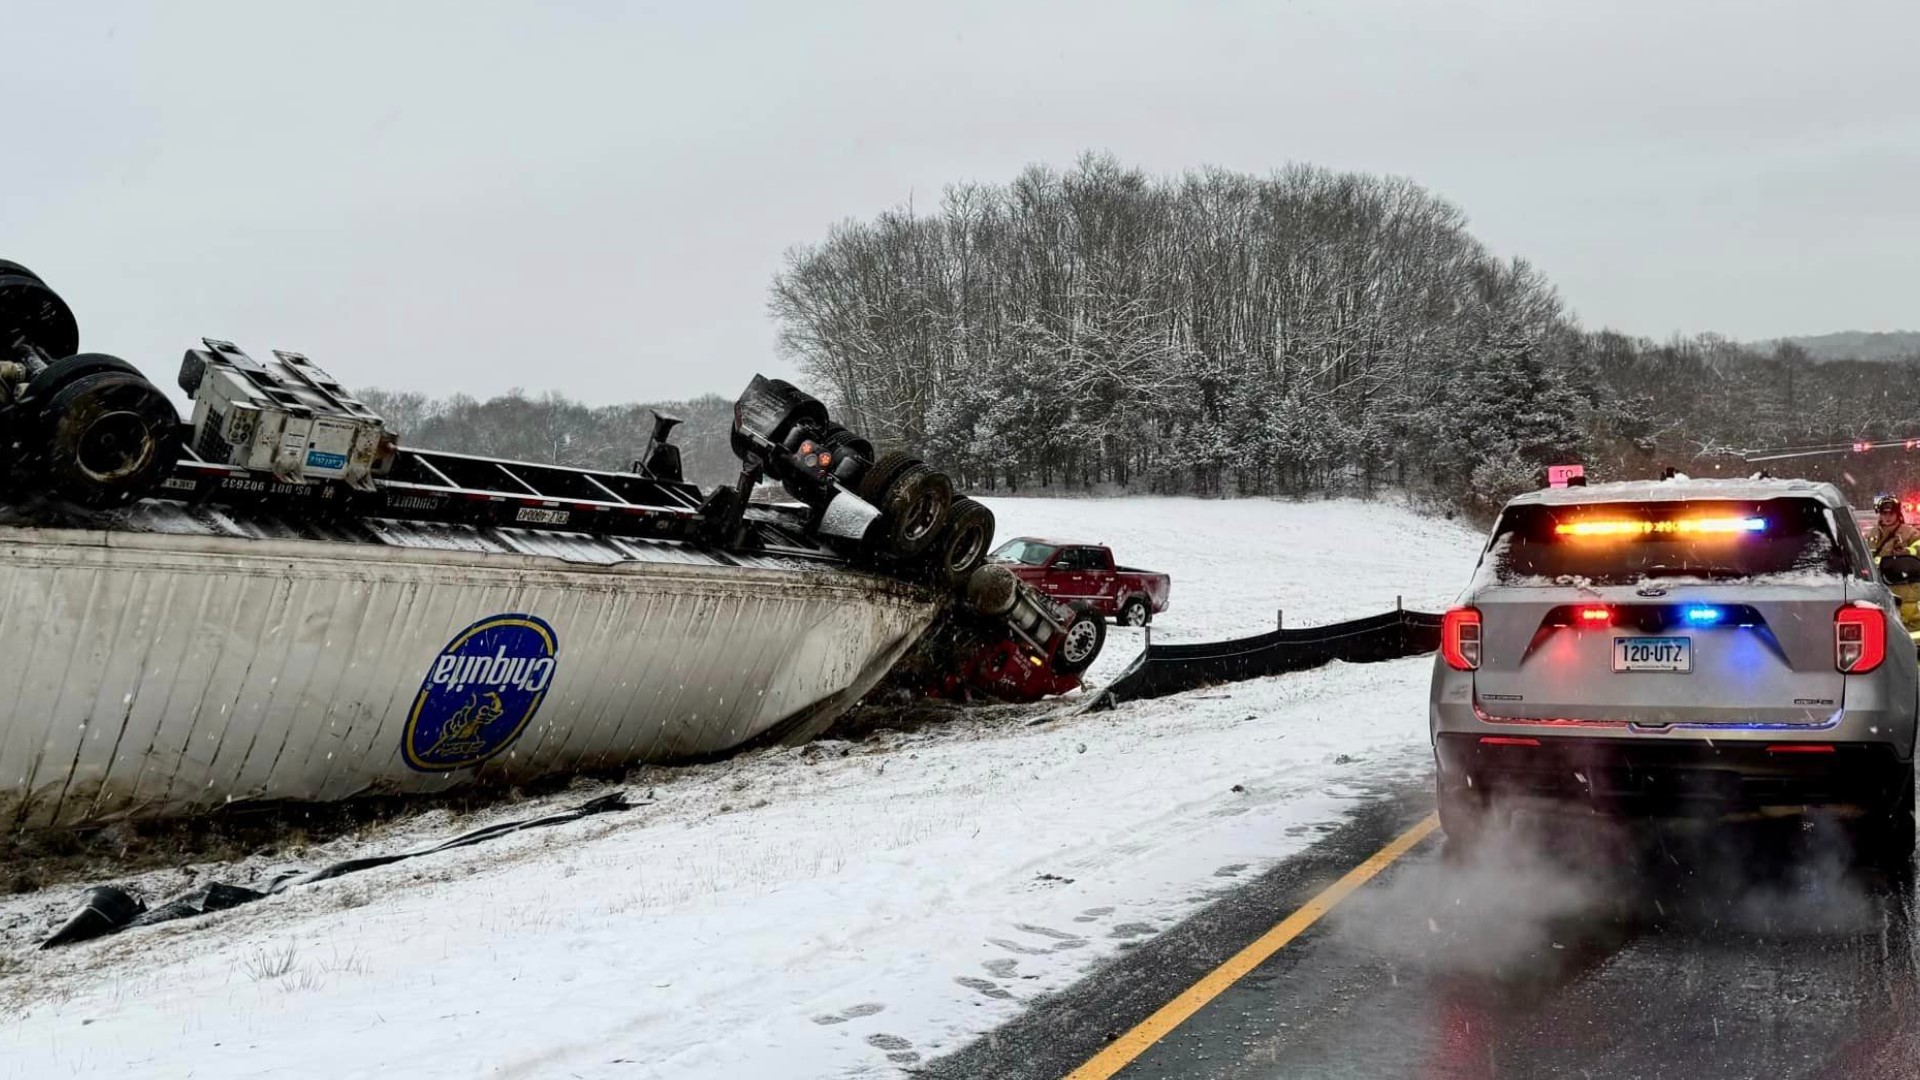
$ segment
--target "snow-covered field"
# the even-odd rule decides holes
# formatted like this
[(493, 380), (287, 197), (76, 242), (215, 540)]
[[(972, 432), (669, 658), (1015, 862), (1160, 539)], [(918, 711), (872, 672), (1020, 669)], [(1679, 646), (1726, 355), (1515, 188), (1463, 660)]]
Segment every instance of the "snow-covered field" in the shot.
[(1020, 536), (1110, 544), (1120, 564), (1172, 574), (1171, 607), (1154, 620), (1156, 641), (1214, 640), (1274, 630), (1278, 611), (1290, 627), (1320, 624), (1391, 610), (1399, 597), (1409, 609), (1440, 611), (1465, 587), (1482, 534), (1457, 522), (1411, 511), (1389, 496), (1379, 501), (1335, 500), (1292, 504), (1267, 500), (984, 498), (996, 516), (997, 542)]
[[(1425, 658), (1368, 666), (1340, 666), (1039, 723), (978, 720), (638, 774), (623, 787), (648, 806), (312, 885), (246, 908), (46, 953), (0, 952), (0, 1077), (349, 1077), (886, 1077), (1008, 1019), (1032, 996), (1064, 986), (1095, 962), (1170, 925), (1215, 892), (1308, 844), (1370, 789), (1425, 773)], [(1124, 562), (1173, 572), (1175, 605), (1154, 632), (1192, 640), (1261, 631), (1282, 606), (1292, 624), (1374, 613), (1403, 593), (1411, 607), (1440, 605), (1468, 578), (1479, 536), (1384, 505), (1134, 500), (994, 500), (1003, 536), (1031, 533), (1110, 542)], [(303, 864), (421, 844), (481, 823), (429, 812), (376, 835), (304, 852)], [(0, 925), (25, 913), (44, 919), (78, 897), (72, 888), (0, 903)], [(499, 810), (503, 820), (577, 802), (605, 789), (585, 783), (563, 795)], [(152, 898), (188, 887), (181, 870), (130, 879)], [(255, 858), (237, 868), (197, 868), (244, 884), (275, 864)]]

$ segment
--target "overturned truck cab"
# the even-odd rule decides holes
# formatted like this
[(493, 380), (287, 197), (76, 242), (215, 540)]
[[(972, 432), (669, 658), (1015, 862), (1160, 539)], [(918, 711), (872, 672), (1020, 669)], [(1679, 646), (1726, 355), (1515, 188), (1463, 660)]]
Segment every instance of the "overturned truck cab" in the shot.
[[(756, 378), (736, 405), (732, 440), (743, 464), (738, 484), (706, 492), (682, 479), (667, 417), (630, 471), (579, 469), (411, 448), (375, 413), (305, 356), (285, 352), (257, 361), (230, 342), (210, 340), (185, 355), (179, 382), (195, 402), (189, 422), (135, 366), (105, 354), (83, 353), (67, 304), (24, 266), (0, 267), (0, 618), (14, 658), (0, 673), (0, 831), (184, 814), (251, 800), (333, 800), (365, 793), (434, 793), (473, 783), (514, 784), (580, 770), (706, 757), (761, 743), (811, 739), (873, 687), (936, 623), (969, 606), (967, 589), (992, 543), (992, 517), (923, 461), (874, 449), (812, 397), (779, 380)], [(1044, 654), (1065, 645), (1070, 619), (1050, 609), (1006, 631)], [(792, 503), (756, 503), (751, 495), (767, 479), (782, 484)]]

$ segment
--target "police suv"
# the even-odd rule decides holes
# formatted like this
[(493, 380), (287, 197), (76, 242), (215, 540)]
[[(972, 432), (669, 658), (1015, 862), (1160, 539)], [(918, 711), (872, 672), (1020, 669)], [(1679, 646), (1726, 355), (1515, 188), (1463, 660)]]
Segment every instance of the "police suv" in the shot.
[(1472, 584), (1446, 616), (1430, 694), (1441, 822), (1450, 837), (1472, 841), (1494, 809), (1514, 797), (1626, 816), (1714, 816), (1818, 810), (1851, 820), (1859, 851), (1871, 861), (1905, 867), (1914, 849), (1914, 749), (1920, 681), (1915, 652), (1845, 498), (1832, 485), (1790, 480), (1694, 480), (1682, 479), (1546, 489), (1513, 499), (1499, 515)]

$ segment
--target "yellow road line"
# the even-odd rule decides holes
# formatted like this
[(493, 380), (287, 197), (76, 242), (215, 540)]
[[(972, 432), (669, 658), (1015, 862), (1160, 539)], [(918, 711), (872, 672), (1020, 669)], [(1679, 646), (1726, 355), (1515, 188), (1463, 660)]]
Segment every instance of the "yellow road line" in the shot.
[(1440, 826), (1437, 816), (1431, 813), (1257, 939), (1068, 1075), (1064, 1080), (1108, 1080), (1228, 988), (1262, 964), (1355, 891), (1434, 832)]

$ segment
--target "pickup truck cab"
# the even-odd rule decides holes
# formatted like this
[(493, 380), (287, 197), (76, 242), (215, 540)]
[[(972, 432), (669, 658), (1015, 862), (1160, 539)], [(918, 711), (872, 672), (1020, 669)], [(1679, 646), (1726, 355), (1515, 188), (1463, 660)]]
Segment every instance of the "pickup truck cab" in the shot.
[(1169, 606), (1170, 577), (1163, 573), (1116, 566), (1110, 549), (1103, 545), (1022, 537), (1005, 542), (991, 554), (990, 561), (1006, 565), (1014, 574), (1056, 600), (1071, 605), (1082, 605), (1123, 625), (1143, 626)]

